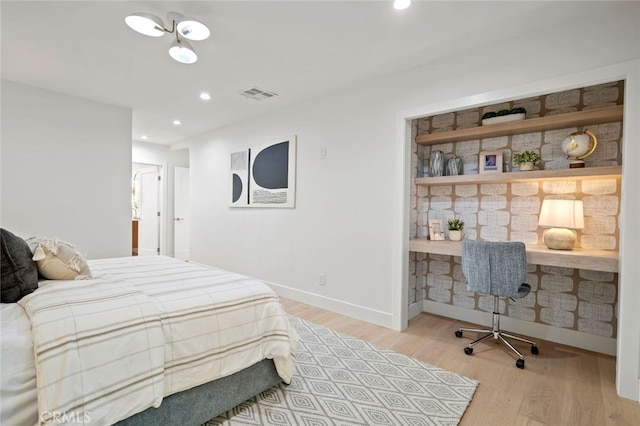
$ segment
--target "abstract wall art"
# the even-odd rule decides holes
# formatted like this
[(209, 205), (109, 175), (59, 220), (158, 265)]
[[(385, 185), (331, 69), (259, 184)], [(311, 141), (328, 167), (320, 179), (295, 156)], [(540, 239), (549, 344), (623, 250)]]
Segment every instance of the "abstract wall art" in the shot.
[(231, 189), (231, 207), (270, 207), (291, 208), (295, 207), (296, 140), (294, 135), (274, 143), (249, 148), (245, 150), (231, 153), (230, 159)]

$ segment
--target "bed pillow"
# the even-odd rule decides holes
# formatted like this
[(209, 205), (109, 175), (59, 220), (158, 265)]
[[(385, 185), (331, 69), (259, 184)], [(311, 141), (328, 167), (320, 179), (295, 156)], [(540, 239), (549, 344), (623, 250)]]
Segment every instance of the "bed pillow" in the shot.
[(1, 271), (1, 303), (15, 303), (24, 296), (31, 293), (38, 288), (38, 272), (36, 264), (32, 259), (32, 253), (27, 243), (23, 239), (4, 229), (0, 229)]
[(33, 258), (37, 263), (37, 268), (40, 275), (45, 278), (51, 280), (67, 280), (90, 279), (91, 273), (88, 264), (82, 255), (72, 244), (53, 238), (29, 238), (27, 242), (33, 253)]

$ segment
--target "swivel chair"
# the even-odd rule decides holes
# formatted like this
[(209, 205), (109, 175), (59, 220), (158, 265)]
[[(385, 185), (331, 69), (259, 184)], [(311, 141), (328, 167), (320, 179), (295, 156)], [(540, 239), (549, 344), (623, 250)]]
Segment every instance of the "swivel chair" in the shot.
[(524, 282), (527, 277), (527, 266), (525, 245), (520, 242), (495, 242), (471, 240), (462, 240), (462, 269), (467, 281), (467, 290), (479, 293), (494, 295), (494, 304), (492, 324), (492, 329), (481, 329), (461, 328), (454, 334), (460, 339), (465, 331), (469, 332), (486, 333), (481, 337), (470, 343), (464, 349), (465, 354), (472, 355), (474, 346), (482, 341), (491, 337), (504, 343), (519, 356), (515, 366), (523, 370), (525, 364), (524, 355), (509, 342), (507, 338), (530, 344), (531, 346), (531, 353), (535, 355), (539, 353), (535, 342), (517, 336), (502, 332), (500, 328), (499, 297), (508, 297), (512, 299), (526, 297), (532, 288)]

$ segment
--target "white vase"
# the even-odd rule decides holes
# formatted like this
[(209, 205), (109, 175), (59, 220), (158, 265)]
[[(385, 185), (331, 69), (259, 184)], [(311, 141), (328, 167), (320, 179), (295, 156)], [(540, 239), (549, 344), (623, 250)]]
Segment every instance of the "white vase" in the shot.
[(524, 162), (519, 164), (519, 170), (522, 171), (529, 171), (533, 170), (533, 166), (534, 166), (533, 162)]
[(449, 239), (452, 241), (461, 241), (462, 239), (462, 231), (460, 230), (449, 230)]

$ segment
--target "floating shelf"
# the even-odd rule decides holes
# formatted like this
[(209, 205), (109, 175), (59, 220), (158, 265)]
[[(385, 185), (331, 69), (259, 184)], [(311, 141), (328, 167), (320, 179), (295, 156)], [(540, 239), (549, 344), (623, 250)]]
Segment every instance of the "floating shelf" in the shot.
[(581, 111), (528, 119), (517, 121), (441, 132), (417, 136), (415, 140), (418, 144), (429, 145), (451, 142), (455, 142), (486, 138), (552, 130), (564, 128), (592, 125), (623, 120), (623, 105)]
[[(527, 245), (527, 262), (532, 264), (600, 271), (617, 273), (619, 266), (619, 255), (618, 251), (610, 250), (596, 250), (577, 248), (570, 250), (552, 250), (543, 245)], [(409, 251), (415, 252), (455, 256), (461, 256), (462, 246), (461, 242), (445, 241), (432, 241), (424, 239), (412, 239), (409, 243)]]
[(610, 167), (594, 167), (567, 169), (549, 170), (539, 170), (519, 172), (492, 173), (480, 174), (436, 177), (416, 178), (414, 183), (419, 186), (451, 185), (458, 184), (497, 183), (535, 181), (545, 181), (575, 179), (585, 180), (594, 179), (605, 179), (610, 178), (621, 179), (622, 166), (612, 166)]

